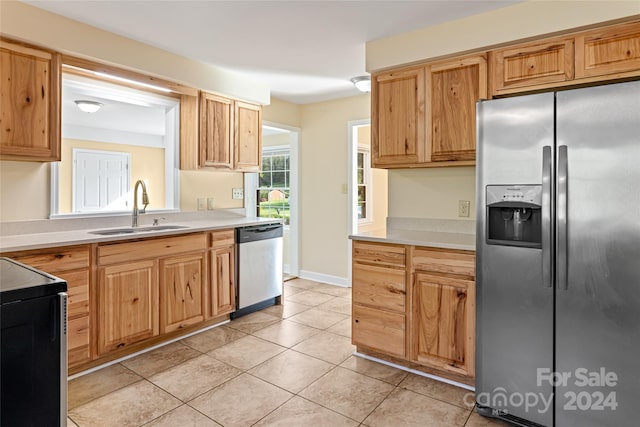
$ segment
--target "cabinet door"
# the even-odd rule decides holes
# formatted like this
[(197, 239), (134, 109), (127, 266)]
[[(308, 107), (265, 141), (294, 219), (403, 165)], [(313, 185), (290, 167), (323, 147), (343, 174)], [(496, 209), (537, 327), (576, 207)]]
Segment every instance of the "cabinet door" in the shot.
[(161, 333), (173, 331), (204, 320), (204, 309), (203, 290), (206, 283), (205, 264), (205, 252), (186, 256), (166, 258), (160, 261), (160, 313)]
[(574, 80), (574, 38), (565, 38), (563, 39), (554, 39), (523, 44), (497, 50), (491, 52), (492, 81), (493, 95), (497, 95), (557, 86), (563, 82)]
[(595, 30), (579, 34), (576, 38), (576, 78), (588, 77), (624, 73), (624, 75), (640, 75), (640, 21), (628, 24)]
[(235, 246), (231, 246), (211, 250), (211, 270), (210, 274), (211, 304), (211, 315), (216, 316), (223, 315), (235, 311), (236, 306), (235, 293)]
[(200, 117), (200, 167), (214, 167), (227, 168), (231, 169), (233, 166), (233, 116), (234, 112), (233, 107), (233, 100), (203, 92), (201, 94)]
[(468, 376), (474, 376), (475, 330), (475, 285), (473, 280), (451, 276), (443, 276), (434, 274), (416, 273), (414, 277), (413, 293), (414, 297), (413, 330), (413, 360), (445, 370)]
[(157, 281), (157, 263), (153, 261), (139, 261), (125, 264), (119, 264), (98, 268), (98, 351), (100, 355), (115, 350), (156, 335), (159, 333)]
[(354, 345), (367, 347), (384, 353), (403, 358), (405, 357), (405, 322), (406, 316), (402, 314), (375, 309), (354, 304), (353, 306), (352, 327), (352, 341)]
[(429, 89), (427, 96), (430, 113), (426, 116), (429, 123), (427, 134), (427, 147), (430, 147), (430, 158), (431, 162), (442, 161), (475, 160), (476, 112), (476, 101), (487, 98), (487, 71), (486, 58), (482, 56), (475, 56), (447, 62), (434, 64), (429, 67), (430, 72)]
[(238, 170), (258, 172), (260, 170), (262, 155), (262, 111), (261, 106), (237, 101), (235, 103), (235, 155), (234, 168)]
[(372, 159), (372, 167), (378, 167), (399, 166), (424, 162), (425, 154), (425, 69), (422, 67), (374, 75), (372, 83), (371, 106), (372, 132), (371, 137)]
[(1, 69), (0, 88), (0, 158), (8, 160), (60, 161), (60, 55), (0, 39), (0, 64)]

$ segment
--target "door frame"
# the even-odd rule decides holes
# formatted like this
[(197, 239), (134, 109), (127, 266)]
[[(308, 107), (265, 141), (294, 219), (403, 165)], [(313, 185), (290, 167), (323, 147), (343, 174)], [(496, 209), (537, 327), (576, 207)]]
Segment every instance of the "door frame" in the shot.
[[(357, 178), (357, 160), (358, 142), (355, 130), (359, 127), (371, 124), (371, 118), (348, 121), (348, 131), (347, 180), (347, 194), (348, 198), (347, 215), (347, 235), (351, 235), (357, 233), (358, 227), (358, 222), (357, 211), (354, 207), (354, 204), (357, 199), (357, 190), (356, 186)], [(348, 286), (352, 287), (352, 239), (348, 239), (348, 262), (347, 266), (348, 276)]]
[[(289, 131), (290, 167), (289, 171), (290, 175), (290, 195), (289, 199), (290, 209), (289, 240), (289, 261), (288, 265), (289, 269), (288, 274), (292, 276), (298, 276), (300, 271), (299, 234), (300, 233), (299, 202), (300, 189), (299, 180), (299, 171), (300, 151), (299, 149), (301, 128), (263, 120), (262, 125)], [(244, 205), (247, 217), (252, 217), (256, 215), (253, 209), (257, 203), (255, 192), (258, 184), (257, 179), (257, 173), (244, 173)]]

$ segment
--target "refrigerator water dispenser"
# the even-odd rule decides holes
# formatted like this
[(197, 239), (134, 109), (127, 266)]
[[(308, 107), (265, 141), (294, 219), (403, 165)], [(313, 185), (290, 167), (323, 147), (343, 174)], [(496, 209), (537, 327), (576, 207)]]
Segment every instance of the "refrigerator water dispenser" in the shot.
[(487, 215), (487, 244), (537, 248), (541, 248), (541, 240), (542, 234), (541, 221), (542, 185), (509, 185), (503, 186), (491, 185), (486, 187)]

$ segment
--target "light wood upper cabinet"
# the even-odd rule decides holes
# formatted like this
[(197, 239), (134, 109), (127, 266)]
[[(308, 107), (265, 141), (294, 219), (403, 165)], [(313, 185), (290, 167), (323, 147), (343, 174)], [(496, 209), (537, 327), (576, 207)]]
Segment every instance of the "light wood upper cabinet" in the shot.
[(487, 99), (487, 64), (485, 56), (478, 55), (461, 59), (433, 64), (428, 67), (430, 75), (429, 84), (428, 103), (430, 110), (427, 119), (429, 124), (427, 132), (427, 144), (431, 162), (446, 161), (475, 161), (476, 117), (476, 102), (480, 99)]
[(474, 165), (475, 156), (475, 105), (478, 100), (487, 98), (487, 64), (485, 55), (474, 55), (440, 62), (429, 63), (422, 67), (401, 69), (373, 76), (372, 95), (372, 166), (382, 168), (409, 167), (432, 167)]
[(205, 92), (200, 92), (199, 166), (256, 172), (260, 169), (262, 154), (262, 110), (261, 106), (244, 102)]
[(425, 158), (425, 70), (423, 66), (418, 68), (403, 69), (372, 76), (371, 110), (372, 130), (371, 134), (372, 166), (382, 168), (397, 165), (414, 164), (424, 162)]
[(569, 85), (602, 83), (608, 80), (640, 76), (640, 22), (620, 24), (569, 34), (562, 37), (538, 40), (533, 42), (518, 44), (490, 51), (491, 84), (493, 96), (546, 90)]
[(51, 161), (60, 161), (60, 54), (9, 41), (0, 38), (0, 158), (6, 160)]
[(631, 73), (635, 75), (640, 75), (640, 21), (581, 33), (576, 36), (576, 78), (581, 78), (619, 74), (619, 78)]
[(238, 101), (235, 101), (235, 146), (234, 169), (244, 171), (257, 172), (260, 170), (262, 155), (262, 110), (261, 106)]
[(233, 141), (234, 109), (233, 100), (208, 93), (202, 92), (200, 100), (200, 130), (199, 134), (200, 144), (200, 167), (208, 167), (233, 168)]
[(157, 261), (147, 260), (102, 267), (98, 268), (98, 354), (101, 355), (114, 350), (122, 348), (139, 341), (159, 334)]
[(572, 80), (574, 76), (574, 38), (560, 38), (507, 47), (503, 49), (495, 50), (490, 53), (492, 69), (492, 86), (494, 95), (506, 94), (523, 90), (528, 87), (536, 88), (541, 85), (555, 84)]
[(160, 261), (160, 332), (164, 333), (179, 329), (204, 320), (204, 307), (203, 291), (206, 283), (206, 261), (205, 252), (195, 254), (165, 258)]
[(209, 292), (211, 296), (209, 302), (210, 306), (209, 315), (215, 317), (233, 312), (236, 308), (235, 281), (235, 234), (234, 230), (224, 230), (210, 233), (211, 244), (210, 257), (210, 281)]

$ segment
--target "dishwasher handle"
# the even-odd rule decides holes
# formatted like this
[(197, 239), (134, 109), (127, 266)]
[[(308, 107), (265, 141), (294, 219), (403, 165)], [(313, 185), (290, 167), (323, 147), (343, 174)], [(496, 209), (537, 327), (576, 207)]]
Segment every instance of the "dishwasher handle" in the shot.
[(236, 230), (236, 242), (240, 244), (281, 237), (283, 236), (283, 228), (282, 224), (269, 224), (271, 225), (259, 226), (254, 226), (238, 228)]

